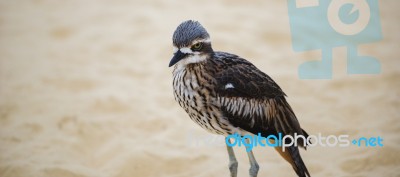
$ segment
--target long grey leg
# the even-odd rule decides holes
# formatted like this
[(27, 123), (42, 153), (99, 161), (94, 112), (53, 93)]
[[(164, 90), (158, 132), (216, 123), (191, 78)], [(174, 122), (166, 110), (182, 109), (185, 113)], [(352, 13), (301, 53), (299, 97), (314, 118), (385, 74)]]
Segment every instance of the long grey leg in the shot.
[[(227, 145), (226, 144), (227, 148), (227, 149), (229, 157), (229, 168), (231, 175), (231, 177), (237, 177), (237, 173), (238, 163), (235, 156), (233, 149), (233, 148)], [(232, 140), (228, 139), (229, 143), (231, 143), (231, 141)]]
[[(252, 151), (248, 151), (250, 152), (247, 152), (249, 159), (250, 164), (250, 168), (249, 171), (250, 177), (257, 177), (258, 172), (259, 170), (259, 166), (254, 156)], [(251, 144), (250, 143), (249, 139), (246, 139), (247, 144)], [(246, 149), (247, 151), (249, 147), (246, 147)]]

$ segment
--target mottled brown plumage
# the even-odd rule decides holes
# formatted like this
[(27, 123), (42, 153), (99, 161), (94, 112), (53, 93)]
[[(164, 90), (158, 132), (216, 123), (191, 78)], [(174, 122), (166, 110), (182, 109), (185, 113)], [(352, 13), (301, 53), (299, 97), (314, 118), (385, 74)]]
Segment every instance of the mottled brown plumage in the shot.
[[(292, 109), (285, 99), (285, 94), (279, 86), (267, 75), (261, 71), (248, 61), (238, 56), (223, 52), (213, 52), (208, 33), (204, 34), (205, 29), (197, 22), (191, 21), (186, 21), (179, 26), (173, 35), (180, 38), (174, 40), (175, 52), (174, 57), (171, 61), (170, 66), (176, 64), (173, 73), (173, 81), (174, 95), (176, 100), (183, 109), (188, 113), (190, 118), (202, 127), (210, 132), (226, 136), (230, 134), (237, 133), (241, 135), (261, 133), (262, 136), (275, 135), (281, 133), (284, 135), (292, 135), (296, 133), (300, 135), (308, 136), (306, 132), (302, 130), (298, 121)], [(308, 171), (299, 153), (298, 147), (293, 146), (287, 148), (285, 152), (279, 152), (292, 165), (298, 176), (302, 177), (310, 176)], [(250, 176), (257, 176), (258, 166), (255, 173), (250, 170)], [(177, 41), (185, 41), (182, 45)], [(199, 28), (199, 34), (195, 29)], [(188, 33), (187, 30), (195, 30)], [(300, 146), (305, 142), (299, 142)]]

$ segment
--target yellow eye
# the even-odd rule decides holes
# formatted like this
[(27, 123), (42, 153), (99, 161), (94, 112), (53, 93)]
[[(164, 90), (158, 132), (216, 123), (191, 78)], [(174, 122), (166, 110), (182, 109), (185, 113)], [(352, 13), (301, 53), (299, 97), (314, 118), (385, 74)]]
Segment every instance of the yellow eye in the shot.
[(202, 46), (203, 46), (201, 42), (200, 42), (198, 43), (197, 43), (192, 46), (192, 50), (198, 50), (196, 51), (201, 50)]

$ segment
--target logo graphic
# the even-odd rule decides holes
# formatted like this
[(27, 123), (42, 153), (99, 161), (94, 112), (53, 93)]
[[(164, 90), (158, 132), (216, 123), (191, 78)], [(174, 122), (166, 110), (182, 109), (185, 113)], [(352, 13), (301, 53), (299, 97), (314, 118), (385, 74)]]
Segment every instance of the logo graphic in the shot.
[(236, 146), (240, 147), (242, 146), (246, 147), (247, 152), (251, 151), (255, 147), (278, 147), (282, 148), (282, 151), (285, 151), (286, 147), (295, 146), (302, 146), (313, 147), (317, 146), (322, 147), (350, 147), (354, 146), (359, 147), (368, 147), (366, 148), (375, 147), (384, 147), (383, 141), (384, 141), (383, 137), (379, 136), (365, 137), (366, 136), (358, 137), (349, 137), (351, 136), (346, 134), (336, 135), (324, 135), (321, 133), (315, 134), (311, 134), (307, 137), (305, 137), (296, 133), (293, 135), (283, 135), (281, 132), (276, 135), (270, 135), (264, 138), (260, 133), (252, 135), (244, 135), (242, 136), (236, 133), (229, 135), (226, 137), (220, 135), (206, 134), (197, 134), (193, 132), (186, 132), (186, 145), (196, 148), (203, 147), (219, 147), (228, 146), (232, 147)]
[(359, 56), (357, 50), (357, 45), (375, 42), (381, 40), (382, 36), (378, 4), (378, 0), (288, 0), (289, 19), (292, 36), (292, 47), (296, 52), (300, 52), (312, 50), (321, 50), (322, 58), (318, 60), (305, 62), (299, 66), (299, 75), (300, 79), (332, 79), (332, 49), (336, 47), (347, 46), (347, 74), (379, 74), (381, 71), (381, 66), (379, 60), (370, 56)]
[[(342, 135), (336, 136), (334, 135), (324, 136), (320, 133), (317, 135), (310, 135), (307, 137), (302, 136), (304, 135), (299, 135), (295, 132), (294, 136), (288, 135), (283, 136), (282, 133), (278, 133), (278, 136), (272, 135), (267, 136), (269, 137), (262, 137), (260, 133), (256, 135), (247, 135), (241, 136), (236, 133), (228, 136), (227, 135), (226, 144), (231, 147), (236, 146), (240, 147), (245, 145), (247, 153), (255, 147), (259, 146), (264, 147), (268, 146), (271, 147), (281, 147), (283, 152), (285, 152), (286, 147), (295, 146), (299, 146), (298, 141), (300, 138), (304, 144), (300, 144), (303, 146), (314, 147), (314, 146), (329, 147), (351, 147), (349, 135)], [(383, 147), (383, 138), (379, 136), (375, 137), (363, 137), (356, 139), (352, 139), (351, 143), (359, 147)], [(234, 140), (232, 142), (228, 141), (228, 139)]]

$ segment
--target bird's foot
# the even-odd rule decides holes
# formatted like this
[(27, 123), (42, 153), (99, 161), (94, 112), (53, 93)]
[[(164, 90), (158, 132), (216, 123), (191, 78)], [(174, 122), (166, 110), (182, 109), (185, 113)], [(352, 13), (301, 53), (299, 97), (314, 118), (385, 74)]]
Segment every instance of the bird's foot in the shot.
[(256, 162), (255, 164), (251, 164), (249, 171), (249, 173), (250, 177), (257, 177), (257, 175), (259, 170), (259, 166)]
[(231, 174), (231, 177), (237, 177), (237, 173), (238, 163), (235, 159), (235, 161), (230, 161), (229, 165), (229, 169)]

